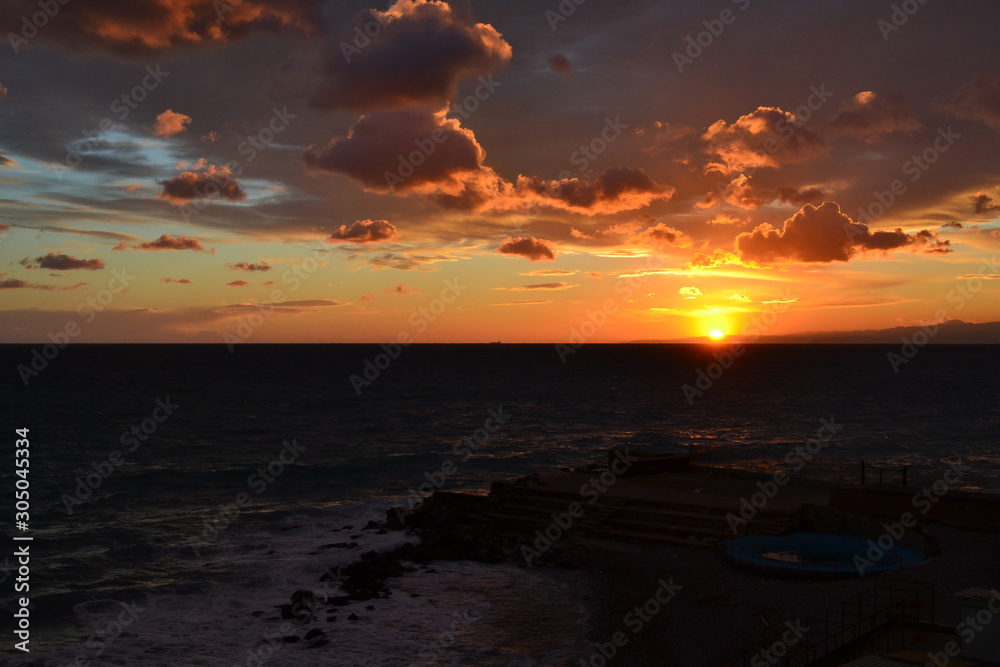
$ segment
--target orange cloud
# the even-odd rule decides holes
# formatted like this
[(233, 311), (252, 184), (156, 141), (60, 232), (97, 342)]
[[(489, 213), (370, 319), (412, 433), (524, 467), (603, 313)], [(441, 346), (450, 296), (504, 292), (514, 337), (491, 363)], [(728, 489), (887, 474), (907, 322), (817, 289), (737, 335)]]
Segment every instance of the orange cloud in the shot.
[(715, 192), (708, 193), (704, 201), (696, 204), (696, 208), (706, 208), (724, 203), (746, 209), (758, 208), (774, 201), (780, 201), (801, 206), (805, 204), (819, 201), (825, 197), (825, 193), (817, 188), (798, 189), (788, 187), (772, 189), (754, 187), (746, 174), (741, 174)]
[(551, 300), (522, 300), (518, 301), (492, 304), (489, 305), (496, 307), (512, 306), (529, 305), (541, 305), (551, 303)]
[(708, 225), (738, 225), (743, 224), (749, 221), (724, 214), (720, 214), (705, 222)]
[(363, 244), (390, 241), (398, 237), (397, 228), (386, 220), (366, 220), (355, 221), (350, 226), (342, 225), (332, 232), (329, 242), (345, 242)]
[(738, 254), (722, 249), (717, 249), (709, 254), (697, 252), (687, 264), (688, 269), (702, 269), (713, 268), (733, 264), (742, 264), (756, 268), (763, 268), (758, 265), (756, 265), (751, 262), (743, 262)]
[(571, 276), (577, 274), (577, 271), (558, 269), (544, 269), (546, 270), (541, 270), (525, 272), (520, 273), (520, 275), (527, 276), (547, 276), (558, 277)]
[(728, 175), (748, 169), (779, 166), (785, 164), (802, 162), (826, 153), (829, 147), (825, 139), (814, 131), (804, 126), (804, 121), (794, 114), (775, 107), (762, 106), (731, 124), (720, 119), (711, 125), (702, 137), (708, 144), (707, 152), (717, 158), (705, 168)]
[(187, 126), (192, 121), (191, 117), (168, 109), (157, 116), (153, 131), (153, 135), (165, 137), (177, 134), (185, 130)]
[[(322, 24), (320, 0), (182, 0), (133, 0), (129, 2), (114, 0), (89, 0), (85, 2), (60, 3), (58, 20), (50, 21), (46, 29), (40, 32), (40, 38), (58, 41), (80, 49), (100, 50), (129, 55), (159, 52), (183, 46), (221, 43), (240, 38), (255, 30), (273, 31), (280, 28), (290, 28), (305, 34), (313, 34)], [(16, 0), (5, 4), (0, 16), (4, 24), (13, 25), (39, 7), (29, 0)]]
[(419, 291), (419, 287), (411, 287), (405, 286), (401, 283), (396, 286), (388, 289), (384, 291), (385, 294), (396, 293), (404, 295), (408, 295), (413, 293)]

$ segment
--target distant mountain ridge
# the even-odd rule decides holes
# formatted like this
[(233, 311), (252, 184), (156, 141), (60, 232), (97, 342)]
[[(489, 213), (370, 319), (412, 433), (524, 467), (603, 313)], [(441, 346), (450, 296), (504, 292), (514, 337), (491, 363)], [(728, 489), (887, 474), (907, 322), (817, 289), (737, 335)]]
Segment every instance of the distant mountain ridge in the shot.
[[(844, 344), (889, 343), (901, 343), (904, 337), (912, 341), (915, 334), (922, 332), (918, 344), (926, 335), (928, 339), (925, 344), (1000, 344), (1000, 322), (978, 323), (971, 323), (958, 320), (949, 320), (936, 325), (900, 326), (888, 329), (820, 332), (808, 332), (786, 335), (761, 335), (754, 343)], [(629, 341), (635, 343), (705, 343), (708, 337), (689, 337), (677, 339)], [(722, 343), (736, 343), (748, 341), (750, 337), (734, 334), (726, 337)]]

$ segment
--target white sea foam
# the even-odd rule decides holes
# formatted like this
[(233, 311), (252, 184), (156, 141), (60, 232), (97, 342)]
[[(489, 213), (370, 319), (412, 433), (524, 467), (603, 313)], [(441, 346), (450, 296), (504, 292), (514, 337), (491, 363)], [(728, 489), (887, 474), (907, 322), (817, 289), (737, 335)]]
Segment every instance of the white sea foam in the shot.
[[(365, 550), (387, 551), (412, 538), (393, 530), (380, 536), (373, 530), (361, 530), (369, 520), (383, 518), (391, 500), (340, 504), (326, 509), (292, 513), (266, 526), (248, 519), (214, 550), (192, 558), (189, 566), (234, 574), (229, 583), (207, 585), (199, 592), (155, 593), (137, 602), (135, 620), (120, 630), (116, 624), (127, 600), (94, 600), (74, 607), (80, 622), (91, 634), (91, 641), (13, 659), (12, 665), (67, 665), (78, 659), (96, 664), (159, 667), (185, 665), (284, 667), (299, 665), (557, 665), (584, 649), (585, 618), (574, 574), (532, 571), (505, 564), (489, 565), (471, 562), (436, 562), (387, 582), (392, 596), (333, 608), (327, 603), (312, 622), (281, 620), (278, 605), (287, 604), (294, 590), (311, 590), (319, 597), (340, 595), (339, 586), (318, 581), (325, 571), (354, 562)], [(283, 643), (283, 635), (302, 637), (312, 628), (323, 630), (328, 644), (313, 647), (318, 640)], [(342, 541), (359, 543), (353, 549), (321, 548)], [(353, 612), (360, 620), (347, 620)]]

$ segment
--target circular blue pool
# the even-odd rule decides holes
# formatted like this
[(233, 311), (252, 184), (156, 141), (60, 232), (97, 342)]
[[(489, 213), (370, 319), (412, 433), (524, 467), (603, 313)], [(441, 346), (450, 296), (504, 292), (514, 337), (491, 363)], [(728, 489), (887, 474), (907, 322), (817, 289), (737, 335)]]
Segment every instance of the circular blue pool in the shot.
[(926, 558), (922, 552), (893, 544), (880, 544), (876, 541), (822, 533), (795, 533), (783, 536), (750, 536), (729, 541), (724, 545), (726, 558), (738, 566), (748, 569), (782, 576), (812, 578), (863, 576), (867, 574), (897, 570), (924, 562)]

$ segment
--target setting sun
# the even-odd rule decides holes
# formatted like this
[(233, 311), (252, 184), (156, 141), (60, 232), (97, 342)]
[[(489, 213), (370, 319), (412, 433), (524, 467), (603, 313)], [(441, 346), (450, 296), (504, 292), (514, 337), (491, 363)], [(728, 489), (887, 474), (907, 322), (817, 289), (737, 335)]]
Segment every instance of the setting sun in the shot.
[(714, 340), (720, 340), (725, 336), (724, 332), (718, 329), (714, 329), (709, 333), (709, 337)]

